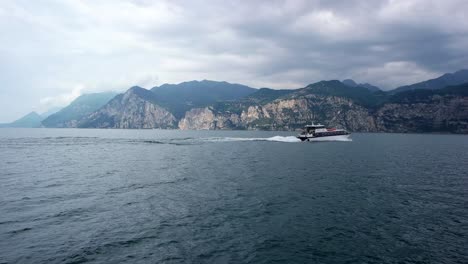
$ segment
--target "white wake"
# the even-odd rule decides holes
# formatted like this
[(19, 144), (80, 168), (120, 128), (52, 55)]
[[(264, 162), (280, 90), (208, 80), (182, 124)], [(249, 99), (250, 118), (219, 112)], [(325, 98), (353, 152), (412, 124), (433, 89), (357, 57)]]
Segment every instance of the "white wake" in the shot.
[(299, 139), (294, 136), (272, 136), (274, 137), (264, 138), (254, 138), (234, 137), (219, 137), (205, 138), (201, 139), (204, 141), (213, 142), (227, 142), (246, 141), (263, 141), (284, 142), (291, 142), (289, 143), (296, 142), (301, 142)]
[[(277, 142), (294, 143), (301, 142), (301, 140), (294, 136), (272, 136), (274, 137), (264, 138), (254, 138), (232, 137), (219, 137), (205, 138), (201, 139), (204, 141), (213, 142), (225, 142), (248, 141), (264, 141)], [(310, 141), (352, 141), (349, 137), (348, 135), (343, 135), (339, 136), (335, 136), (319, 138), (310, 139)]]

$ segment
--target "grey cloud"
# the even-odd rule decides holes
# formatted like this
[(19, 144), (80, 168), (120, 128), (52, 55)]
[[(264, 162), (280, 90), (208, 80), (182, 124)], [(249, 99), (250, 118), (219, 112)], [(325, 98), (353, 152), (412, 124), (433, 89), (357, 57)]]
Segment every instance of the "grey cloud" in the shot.
[(369, 82), (387, 89), (465, 68), (468, 64), (468, 21), (464, 12), (468, 7), (468, 2), (463, 0), (433, 1), (420, 0), (372, 1), (359, 0), (339, 1), (274, 0), (270, 1), (149, 1), (145, 0), (97, 1), (36, 1), (4, 1), (0, 7), (0, 29), (4, 32), (0, 37), (0, 72), (0, 102), (5, 108), (0, 115), (0, 121), (9, 121), (33, 109), (41, 110), (52, 105), (44, 105), (45, 101), (63, 103), (78, 91), (83, 92), (111, 90), (123, 90), (135, 84), (150, 86), (196, 79), (215, 79), (247, 84), (255, 87), (296, 88), (324, 79), (354, 78), (359, 82)]

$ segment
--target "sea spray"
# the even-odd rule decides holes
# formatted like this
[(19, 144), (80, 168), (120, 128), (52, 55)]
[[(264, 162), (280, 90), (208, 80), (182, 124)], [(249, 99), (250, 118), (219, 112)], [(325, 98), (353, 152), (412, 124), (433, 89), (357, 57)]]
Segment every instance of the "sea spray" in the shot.
[[(264, 141), (277, 142), (294, 143), (301, 142), (301, 140), (294, 136), (285, 136), (287, 137), (279, 136), (273, 136), (275, 137), (263, 138), (254, 138), (232, 137), (219, 137), (207, 138), (203, 138), (199, 139), (202, 141), (209, 142), (222, 142), (243, 141)], [(344, 136), (321, 137), (316, 138), (312, 138), (308, 141), (314, 142), (317, 141), (340, 141), (345, 142), (354, 141), (347, 135), (342, 135)]]
[(291, 143), (296, 142), (300, 142), (300, 140), (294, 136), (285, 136), (287, 137), (281, 136), (273, 136), (275, 137), (263, 138), (254, 138), (234, 137), (218, 137), (204, 138), (200, 138), (201, 141), (208, 142), (230, 142), (249, 141), (261, 141), (282, 142), (289, 142)]
[[(301, 140), (294, 136), (272, 136), (274, 137), (264, 138), (254, 138), (232, 137), (219, 137), (207, 138), (203, 138), (199, 139), (202, 141), (209, 142), (225, 142), (248, 141), (262, 141), (277, 142), (294, 143), (301, 142)], [(316, 138), (309, 140), (311, 141), (353, 141), (346, 136), (332, 136), (334, 137), (330, 137)]]
[[(261, 138), (255, 137), (256, 138), (240, 137), (218, 137), (196, 138), (180, 138), (166, 139), (152, 140), (148, 139), (142, 140), (136, 140), (138, 142), (157, 144), (184, 145), (195, 145), (203, 143), (231, 142), (248, 142), (252, 141), (265, 142), (271, 142), (294, 143), (299, 143), (303, 141), (294, 136), (277, 136)], [(342, 142), (348, 142), (353, 140), (349, 138), (349, 135), (341, 135), (339, 136), (333, 136), (325, 137), (311, 138), (307, 141), (314, 142), (331, 142), (335, 141)], [(135, 143), (135, 139), (130, 141)]]

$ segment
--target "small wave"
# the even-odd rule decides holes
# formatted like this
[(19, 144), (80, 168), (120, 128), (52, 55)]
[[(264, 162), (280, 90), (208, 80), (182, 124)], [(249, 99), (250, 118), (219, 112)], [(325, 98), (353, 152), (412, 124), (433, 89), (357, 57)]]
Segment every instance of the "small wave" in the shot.
[(7, 233), (13, 234), (17, 234), (31, 230), (33, 229), (29, 227), (24, 228), (15, 230), (13, 230)]
[(159, 145), (157, 144), (166, 145), (175, 145), (179, 146), (184, 145), (189, 145), (190, 143), (185, 139), (184, 139), (180, 142), (177, 141), (177, 139), (171, 139), (153, 140), (147, 139), (143, 140), (139, 139), (135, 139), (131, 140), (123, 140), (123, 142), (134, 143), (153, 144)]
[(131, 184), (127, 186), (120, 186), (113, 188), (110, 189), (106, 192), (109, 194), (120, 193), (138, 190), (139, 189), (143, 189), (157, 187), (162, 185), (171, 184), (175, 184), (186, 181), (189, 179), (185, 177), (181, 177), (183, 178), (179, 178), (170, 180), (163, 181), (159, 181), (152, 183), (147, 183), (143, 184), (137, 183)]
[(100, 137), (94, 137), (78, 136), (58, 136), (56, 137), (43, 137), (42, 139), (48, 140), (49, 139), (96, 139)]
[(165, 142), (153, 140), (145, 140), (142, 142), (146, 143), (153, 144), (166, 144)]

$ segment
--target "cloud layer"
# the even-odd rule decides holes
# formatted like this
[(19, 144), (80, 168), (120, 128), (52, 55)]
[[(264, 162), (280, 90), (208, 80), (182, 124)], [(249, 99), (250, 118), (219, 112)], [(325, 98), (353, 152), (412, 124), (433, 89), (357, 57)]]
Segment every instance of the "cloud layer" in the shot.
[(468, 2), (464, 0), (448, 0), (444, 1), (412, 0), (367, 1), (363, 0), (333, 1), (294, 0), (284, 1), (165, 1), (127, 0), (69, 1), (47, 0), (36, 1), (20, 0), (5, 0), (0, 6), (0, 71), (0, 103), (2, 107), (0, 121), (9, 121), (33, 109), (43, 111), (50, 107), (67, 103), (83, 92), (122, 90), (135, 84), (146, 87), (195, 79), (211, 79), (242, 83), (256, 87), (295, 88), (324, 79), (339, 79), (352, 78), (359, 82), (368, 82), (387, 89), (435, 77), (441, 74), (468, 67), (468, 19), (466, 13)]

